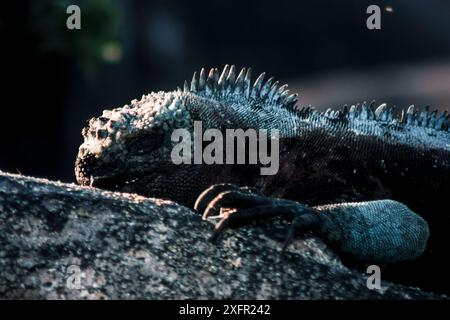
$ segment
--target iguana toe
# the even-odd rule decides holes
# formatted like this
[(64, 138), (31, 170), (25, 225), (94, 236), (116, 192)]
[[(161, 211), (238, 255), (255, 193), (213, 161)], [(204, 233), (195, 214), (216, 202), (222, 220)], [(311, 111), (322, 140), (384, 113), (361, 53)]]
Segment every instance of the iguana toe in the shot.
[(223, 192), (231, 190), (237, 190), (240, 188), (239, 187), (233, 184), (229, 184), (223, 183), (225, 184), (216, 184), (211, 186), (202, 192), (198, 197), (195, 202), (194, 206), (194, 210), (199, 211), (197, 212), (203, 213), (210, 202), (218, 195)]
[[(314, 209), (293, 201), (267, 197), (258, 193), (254, 193), (248, 188), (242, 188), (232, 185), (216, 185), (204, 191), (199, 197), (196, 203), (196, 209), (205, 208), (203, 214), (203, 219), (206, 220), (220, 219), (216, 226), (211, 238), (212, 242), (225, 230), (229, 228), (235, 228), (243, 226), (259, 220), (264, 220), (280, 216), (291, 219), (292, 224), (287, 233), (285, 245), (289, 244), (293, 237), (298, 231), (305, 232), (313, 229), (319, 226), (320, 222), (320, 218)], [(206, 199), (213, 199), (206, 205)]]

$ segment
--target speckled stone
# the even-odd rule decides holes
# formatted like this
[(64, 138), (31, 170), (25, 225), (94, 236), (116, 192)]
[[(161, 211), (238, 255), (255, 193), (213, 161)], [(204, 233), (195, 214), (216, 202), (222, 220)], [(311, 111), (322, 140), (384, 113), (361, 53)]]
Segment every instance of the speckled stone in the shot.
[(128, 194), (108, 192), (90, 188), (9, 174), (0, 173), (0, 298), (52, 299), (235, 299), (406, 299), (443, 298), (420, 290), (382, 281), (382, 290), (370, 290), (366, 287), (367, 275), (345, 268), (334, 254), (319, 240), (313, 237), (295, 241), (287, 252), (282, 252), (280, 243), (268, 234), (263, 225), (251, 226), (227, 232), (216, 245), (207, 241), (214, 225), (201, 220), (199, 215), (184, 207), (171, 202)]

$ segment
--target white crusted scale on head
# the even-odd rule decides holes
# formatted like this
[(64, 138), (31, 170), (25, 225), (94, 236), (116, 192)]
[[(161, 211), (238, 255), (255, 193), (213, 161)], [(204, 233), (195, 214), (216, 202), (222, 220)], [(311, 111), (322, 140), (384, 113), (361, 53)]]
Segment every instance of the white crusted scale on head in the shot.
[(186, 108), (186, 97), (183, 93), (177, 92), (161, 92), (153, 92), (147, 95), (142, 96), (141, 100), (133, 100), (130, 105), (126, 105), (122, 107), (111, 110), (104, 110), (102, 116), (96, 118), (92, 118), (89, 122), (89, 127), (83, 130), (84, 142), (80, 148), (88, 148), (91, 153), (100, 153), (102, 149), (109, 147), (114, 143), (119, 145), (125, 135), (129, 138), (147, 131), (158, 130), (164, 130), (180, 128), (189, 128), (192, 124), (190, 112)]

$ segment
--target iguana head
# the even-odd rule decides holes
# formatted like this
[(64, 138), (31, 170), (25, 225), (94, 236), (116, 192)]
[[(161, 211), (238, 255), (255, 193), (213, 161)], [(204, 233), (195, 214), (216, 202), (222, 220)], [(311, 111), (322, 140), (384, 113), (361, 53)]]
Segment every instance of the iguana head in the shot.
[(80, 184), (156, 197), (167, 198), (184, 204), (191, 205), (200, 192), (214, 182), (223, 182), (232, 176), (227, 166), (188, 165), (184, 164), (177, 165), (172, 162), (171, 153), (174, 142), (170, 140), (173, 130), (183, 128), (192, 131), (194, 121), (201, 121), (203, 128), (269, 128), (279, 127), (285, 131), (293, 125), (291, 113), (296, 100), (296, 95), (289, 95), (286, 85), (281, 87), (272, 78), (265, 81), (263, 72), (252, 85), (250, 69), (242, 69), (238, 74), (235, 67), (226, 65), (219, 77), (218, 69), (212, 68), (207, 76), (204, 68), (194, 75), (190, 83), (185, 81), (184, 88), (175, 91), (151, 93), (120, 108), (104, 111), (102, 116), (90, 119), (88, 125), (82, 132), (85, 142), (80, 146), (75, 169), (77, 180)]

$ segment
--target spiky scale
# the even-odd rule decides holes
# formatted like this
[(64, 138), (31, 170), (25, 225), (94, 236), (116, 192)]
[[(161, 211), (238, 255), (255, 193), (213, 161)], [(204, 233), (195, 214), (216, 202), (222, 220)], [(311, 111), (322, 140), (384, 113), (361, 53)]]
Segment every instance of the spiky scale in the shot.
[(414, 125), (417, 126), (419, 125), (419, 113), (417, 110), (414, 114)]
[(406, 119), (405, 115), (405, 111), (403, 109), (401, 110), (400, 123), (405, 123)]
[(362, 120), (368, 120), (369, 116), (368, 111), (369, 113), (368, 107), (365, 101), (362, 105), (361, 110), (361, 114), (360, 112), (359, 118)]
[(352, 120), (356, 118), (358, 114), (358, 113), (357, 109), (355, 105), (352, 105), (350, 108), (348, 116), (349, 119)]
[(408, 107), (407, 112), (407, 117), (406, 121), (407, 125), (413, 125), (414, 123), (414, 113), (415, 115), (414, 105), (412, 105)]
[(438, 110), (436, 108), (435, 110), (431, 112), (429, 119), (428, 126), (430, 128), (434, 128), (436, 122), (437, 114)]
[(370, 104), (369, 103), (369, 108), (374, 114), (376, 107), (375, 108), (376, 100), (372, 100)]
[(214, 68), (214, 81), (217, 85), (219, 77), (219, 72), (218, 68)]
[(287, 89), (288, 85), (286, 84), (282, 85), (276, 92), (273, 96), (272, 99), (273, 102), (276, 102), (280, 97), (283, 92)]
[(245, 68), (242, 68), (236, 80), (235, 84), (234, 93), (237, 94), (237, 95), (242, 93), (243, 92), (245, 75), (246, 71)]
[(251, 89), (251, 68), (248, 68), (246, 72), (245, 78), (244, 81), (244, 97), (249, 97)]
[(424, 110), (421, 113), (421, 126), (423, 127), (427, 127), (428, 121), (428, 116), (429, 106), (426, 106)]
[(196, 93), (198, 88), (198, 85), (197, 72), (194, 72), (193, 75), (191, 83), (190, 91), (194, 93)]
[(214, 68), (213, 77), (213, 90), (215, 93), (218, 89), (219, 70), (216, 68)]
[(281, 93), (283, 94), (280, 94), (279, 101), (284, 104), (285, 102), (285, 100), (289, 95), (290, 90), (286, 90)]
[(273, 98), (276, 92), (278, 91), (278, 87), (279, 81), (274, 81), (276, 82), (272, 85), (270, 90), (268, 94), (268, 98), (269, 100), (273, 100)]
[(390, 106), (392, 107), (388, 107), (387, 114), (387, 120), (388, 122), (392, 122), (394, 119), (394, 110), (395, 106)]
[(386, 120), (381, 117), (386, 114), (385, 113), (385, 112), (387, 108), (387, 104), (386, 103), (382, 103), (375, 111), (375, 115), (376, 119), (384, 121)]
[(214, 68), (211, 68), (208, 75), (205, 86), (205, 90), (207, 94), (210, 94), (215, 91), (214, 90), (215, 76), (214, 74), (215, 72)]
[(264, 80), (265, 74), (265, 72), (261, 73), (255, 82), (252, 89), (251, 96), (252, 98), (256, 98), (259, 97), (260, 91)]
[(370, 108), (369, 106), (368, 111), (368, 120), (373, 120), (375, 119), (375, 115)]
[(297, 101), (298, 94), (295, 93), (290, 95), (285, 99), (285, 103), (287, 106), (291, 106), (295, 105), (295, 104)]
[(203, 90), (206, 84), (206, 72), (205, 68), (202, 68), (200, 72), (199, 79), (198, 89), (199, 91)]
[(219, 90), (221, 90), (226, 87), (226, 82), (229, 74), (230, 68), (231, 67), (227, 64), (226, 64), (219, 78), (218, 82), (218, 86)]
[(227, 89), (230, 88), (234, 87), (235, 82), (236, 78), (236, 68), (233, 64), (230, 69), (229, 75), (228, 75), (226, 83), (227, 83)]
[(435, 125), (435, 129), (437, 130), (441, 130), (442, 129), (444, 124), (445, 124), (447, 115), (447, 111), (443, 111), (436, 121)]
[(264, 99), (268, 94), (270, 90), (272, 83), (274, 80), (273, 76), (266, 81), (266, 82), (262, 87), (260, 93), (261, 100), (262, 99)]

